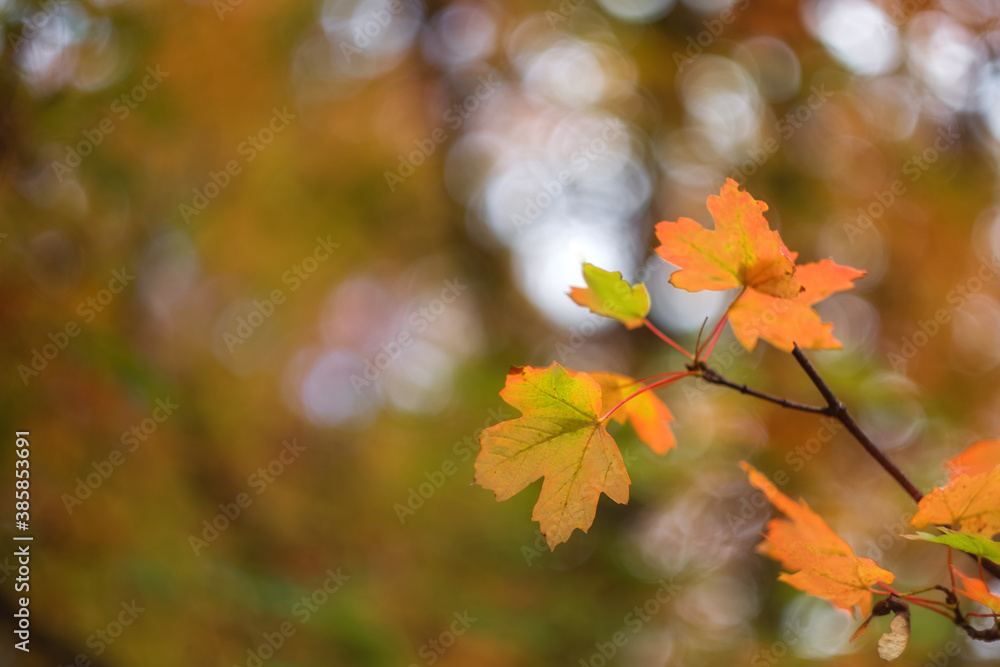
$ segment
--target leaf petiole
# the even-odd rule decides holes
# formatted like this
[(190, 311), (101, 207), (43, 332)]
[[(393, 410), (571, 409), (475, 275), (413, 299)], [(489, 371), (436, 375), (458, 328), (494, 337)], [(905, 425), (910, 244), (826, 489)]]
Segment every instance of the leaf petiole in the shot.
[(665, 378), (645, 386), (621, 400), (603, 415), (598, 418), (598, 422), (604, 422), (620, 407), (632, 399), (641, 394), (652, 389), (667, 385), (684, 377), (696, 374), (696, 371), (679, 371), (670, 374)]
[[(944, 616), (950, 620), (954, 621), (954, 617), (938, 607), (937, 607), (927, 603), (934, 601), (924, 600), (926, 599), (907, 596), (896, 595), (901, 599)], [(888, 594), (883, 591), (879, 591), (874, 589), (869, 589), (874, 593), (885, 595)]]
[(723, 328), (728, 319), (728, 310), (720, 319), (710, 338), (706, 341), (706, 345), (702, 349), (697, 352), (697, 358), (701, 361), (707, 361), (711, 354), (719, 338)]
[(951, 609), (952, 607), (946, 603), (925, 598), (917, 597), (911, 594), (902, 594), (881, 581), (875, 584), (882, 587), (886, 591), (880, 591), (874, 588), (870, 589), (873, 593), (885, 595), (890, 593), (908, 602), (925, 608), (940, 614), (954, 621), (954, 617), (935, 605), (944, 605)]
[(688, 351), (677, 343), (653, 325), (647, 317), (644, 321), (645, 326), (662, 340), (676, 349), (690, 359), (694, 360), (694, 356)]
[(725, 324), (728, 320), (728, 313), (746, 292), (748, 288), (745, 284), (738, 294), (729, 305), (723, 314), (706, 344), (705, 348), (699, 349), (696, 356), (698, 360), (703, 362), (707, 361), (711, 354)]

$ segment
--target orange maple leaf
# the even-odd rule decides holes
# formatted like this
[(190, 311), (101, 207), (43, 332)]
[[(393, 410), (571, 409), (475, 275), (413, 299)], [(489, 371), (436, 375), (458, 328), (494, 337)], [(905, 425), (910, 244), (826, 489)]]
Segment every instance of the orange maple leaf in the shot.
[(728, 312), (729, 320), (738, 339), (748, 350), (753, 350), (759, 338), (763, 338), (779, 349), (790, 352), (795, 344), (808, 349), (840, 349), (843, 345), (831, 335), (833, 324), (822, 322), (818, 313), (811, 307), (834, 293), (853, 288), (853, 281), (865, 275), (864, 271), (838, 265), (829, 259), (796, 267), (795, 275), (804, 289), (792, 299), (781, 299), (749, 289), (731, 305)]
[(851, 547), (830, 528), (822, 518), (810, 509), (804, 500), (794, 501), (778, 490), (768, 478), (745, 461), (740, 463), (741, 468), (748, 473), (750, 483), (763, 492), (769, 501), (788, 518), (786, 519), (777, 518), (769, 521), (766, 527), (765, 541), (760, 543), (757, 548), (758, 552), (782, 563), (788, 569), (799, 569), (807, 565), (795, 559), (802, 555), (797, 548), (801, 542), (810, 545), (820, 553), (848, 556), (854, 556)]
[(978, 578), (968, 577), (963, 574), (955, 567), (951, 566), (952, 571), (960, 580), (963, 586), (964, 590), (957, 591), (973, 601), (981, 604), (994, 612), (1000, 613), (1000, 597), (992, 593), (984, 582)]
[[(630, 421), (639, 438), (655, 452), (661, 455), (676, 446), (676, 441), (669, 424), (675, 419), (666, 404), (650, 390), (633, 398), (612, 413), (612, 418), (619, 423), (625, 423), (626, 419)], [(608, 409), (643, 387), (642, 383), (627, 376), (618, 374), (597, 372), (589, 374), (600, 384), (602, 391), (602, 404)]]
[(522, 413), (521, 417), (492, 426), (480, 434), (482, 448), (475, 463), (475, 482), (495, 492), (497, 501), (506, 500), (540, 478), (544, 478), (540, 495), (532, 514), (551, 549), (568, 539), (577, 527), (586, 532), (593, 523), (599, 498), (602, 492), (618, 503), (628, 502), (630, 480), (617, 445), (601, 421), (602, 391), (599, 383), (586, 373), (570, 371), (554, 362), (547, 368), (512, 367), (500, 396)]
[(976, 475), (991, 471), (1000, 465), (1000, 439), (980, 440), (970, 446), (959, 455), (946, 461), (944, 465), (948, 469), (950, 480), (960, 475)]
[(660, 222), (656, 229), (661, 245), (655, 250), (662, 258), (681, 267), (669, 278), (672, 285), (689, 291), (718, 290), (742, 287), (740, 295), (730, 306), (727, 315), (737, 337), (744, 346), (752, 351), (761, 337), (784, 351), (791, 351), (795, 343), (806, 349), (839, 349), (842, 345), (831, 334), (832, 325), (822, 322), (812, 306), (837, 292), (853, 288), (853, 281), (865, 275), (864, 271), (838, 265), (830, 260), (796, 266), (797, 253), (789, 251), (776, 231), (770, 230), (762, 214), (768, 207), (740, 189), (735, 181), (728, 179), (719, 196), (709, 196), (707, 204), (716, 222), (715, 230), (707, 230), (693, 220), (682, 218), (675, 222)]
[(758, 552), (781, 562), (786, 569), (799, 571), (794, 573), (781, 573), (779, 579), (809, 594), (827, 599), (837, 606), (851, 611), (856, 604), (866, 616), (871, 608), (872, 594), (868, 589), (880, 580), (888, 584), (894, 580), (894, 574), (880, 568), (871, 559), (856, 557), (849, 545), (829, 527), (823, 519), (812, 511), (803, 500), (793, 501), (777, 489), (769, 479), (746, 462), (741, 462), (740, 466), (746, 472), (752, 485), (762, 491), (771, 503), (785, 515), (787, 519), (772, 519), (766, 526), (765, 541), (757, 545)]
[(989, 538), (1000, 532), (1000, 468), (975, 475), (957, 475), (947, 485), (935, 488), (919, 502), (917, 514), (909, 521), (913, 526), (920, 527), (930, 524), (950, 524), (952, 529)]
[(862, 616), (867, 616), (871, 610), (873, 595), (869, 589), (879, 581), (890, 584), (894, 581), (894, 574), (881, 568), (871, 559), (852, 556), (823, 553), (807, 544), (799, 543), (797, 549), (800, 553), (795, 557), (806, 564), (802, 570), (793, 574), (785, 573), (780, 574), (778, 579), (808, 594), (826, 599), (838, 607), (851, 612), (856, 605), (860, 608)]
[(715, 229), (710, 231), (692, 219), (681, 218), (675, 222), (660, 222), (655, 229), (661, 244), (655, 251), (665, 260), (682, 268), (671, 275), (670, 282), (675, 286), (688, 291), (723, 290), (739, 287), (752, 288), (762, 293), (787, 298), (795, 296), (802, 288), (794, 276), (794, 263), (777, 232), (770, 229), (763, 215), (768, 206), (740, 189), (738, 183), (728, 178), (718, 196), (709, 196), (707, 206), (715, 221)]

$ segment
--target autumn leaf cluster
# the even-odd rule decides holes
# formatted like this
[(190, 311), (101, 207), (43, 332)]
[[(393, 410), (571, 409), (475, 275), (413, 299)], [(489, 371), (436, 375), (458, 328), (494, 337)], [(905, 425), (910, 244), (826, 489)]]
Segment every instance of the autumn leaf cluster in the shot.
[[(630, 480), (615, 441), (607, 429), (607, 421), (629, 422), (640, 439), (661, 455), (677, 445), (669, 425), (674, 419), (668, 407), (649, 390), (697, 373), (689, 369), (667, 374), (652, 384), (620, 374), (574, 372), (555, 363), (546, 368), (512, 367), (501, 395), (507, 403), (523, 412), (521, 417), (487, 428), (480, 437), (482, 449), (476, 463), (476, 482), (504, 501), (538, 479), (545, 478), (533, 515), (551, 548), (567, 540), (576, 527), (586, 532), (594, 521), (598, 499), (603, 492), (618, 503), (627, 503)], [(760, 338), (787, 352), (796, 344), (807, 349), (833, 349), (841, 346), (812, 306), (836, 292), (849, 289), (864, 272), (826, 260), (800, 265), (763, 216), (768, 207), (728, 180), (718, 196), (709, 196), (707, 204), (716, 224), (711, 230), (688, 218), (657, 224), (658, 256), (678, 267), (669, 280), (675, 287), (694, 292), (705, 290), (739, 290), (712, 336), (712, 345), (728, 321), (739, 341), (752, 351)], [(652, 304), (645, 284), (630, 285), (620, 274), (587, 264), (582, 269), (586, 287), (572, 287), (569, 297), (593, 312), (619, 321), (631, 330), (645, 325), (659, 334), (647, 318)], [(697, 364), (708, 358), (710, 348), (691, 353), (666, 339)]]
[[(670, 428), (675, 416), (652, 390), (690, 377), (718, 381), (722, 378), (706, 364), (727, 322), (739, 342), (751, 351), (761, 338), (780, 350), (801, 355), (800, 349), (837, 349), (842, 346), (812, 307), (835, 293), (850, 289), (865, 272), (827, 260), (801, 264), (763, 217), (768, 208), (729, 180), (706, 204), (715, 222), (713, 230), (687, 218), (656, 225), (657, 255), (676, 267), (669, 279), (675, 287), (689, 291), (733, 291), (733, 299), (709, 336), (689, 351), (650, 323), (651, 300), (646, 284), (629, 284), (621, 274), (585, 264), (582, 271), (586, 287), (573, 287), (568, 295), (578, 304), (635, 330), (644, 326), (686, 357), (683, 368), (640, 379), (617, 373), (573, 371), (554, 362), (546, 368), (512, 367), (500, 396), (522, 415), (482, 431), (475, 481), (504, 501), (541, 478), (542, 488), (532, 515), (552, 550), (578, 529), (586, 532), (593, 523), (601, 494), (619, 503), (627, 503), (631, 481), (608, 422), (629, 423), (640, 440), (661, 456), (678, 445)], [(982, 578), (970, 577), (954, 568), (948, 598), (944, 603), (892, 590), (896, 576), (869, 558), (862, 557), (801, 499), (793, 501), (748, 462), (740, 463), (750, 482), (782, 514), (766, 523), (757, 552), (782, 564), (779, 580), (848, 612), (858, 610), (866, 618), (858, 634), (878, 615), (894, 614), (889, 630), (878, 642), (879, 655), (890, 661), (904, 652), (910, 635), (909, 604), (946, 606), (961, 625), (957, 594), (1000, 614), (1000, 598), (989, 591)], [(991, 539), (1000, 531), (1000, 439), (979, 442), (946, 463), (950, 481), (921, 498), (912, 523), (916, 528), (937, 527), (937, 534), (921, 531), (905, 537), (964, 551), (978, 558), (1000, 562), (1000, 546)], [(843, 416), (843, 406), (826, 394), (830, 409), (805, 407), (810, 411)]]

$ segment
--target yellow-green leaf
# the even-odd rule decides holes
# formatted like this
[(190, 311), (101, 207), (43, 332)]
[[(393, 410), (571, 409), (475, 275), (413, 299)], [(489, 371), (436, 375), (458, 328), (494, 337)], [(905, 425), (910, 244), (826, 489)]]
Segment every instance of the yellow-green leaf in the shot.
[(583, 264), (583, 274), (587, 287), (571, 287), (570, 296), (577, 304), (588, 308), (594, 313), (621, 321), (629, 330), (642, 326), (650, 307), (650, 299), (645, 285), (641, 283), (633, 286), (623, 279), (621, 272), (609, 272), (590, 264)]
[(532, 515), (551, 548), (569, 539), (572, 532), (578, 528), (586, 532), (593, 523), (599, 498), (602, 492), (618, 503), (628, 502), (630, 480), (617, 445), (600, 420), (602, 404), (600, 385), (586, 373), (570, 371), (554, 362), (547, 368), (515, 367), (510, 370), (501, 397), (523, 415), (485, 429), (480, 436), (482, 448), (475, 463), (476, 483), (495, 492), (497, 501), (507, 500), (541, 477), (545, 479)]
[(941, 528), (946, 534), (936, 536), (925, 532), (919, 532), (915, 535), (904, 535), (903, 537), (913, 540), (919, 540), (941, 544), (996, 562), (1000, 562), (1000, 544), (983, 536), (953, 531)]

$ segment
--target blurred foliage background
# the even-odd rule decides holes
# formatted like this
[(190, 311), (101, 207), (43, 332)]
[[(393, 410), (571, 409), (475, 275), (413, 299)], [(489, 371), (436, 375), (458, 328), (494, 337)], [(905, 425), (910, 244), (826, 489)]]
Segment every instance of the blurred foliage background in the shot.
[[(990, 0), (816, 0), (310, 1), (0, 0), (0, 299), (4, 489), (13, 488), (13, 431), (30, 429), (32, 446), (32, 651), (22, 655), (5, 631), (1, 664), (34, 665), (876, 665), (877, 631), (850, 645), (854, 621), (776, 581), (777, 566), (752, 552), (769, 513), (735, 464), (746, 458), (768, 474), (788, 473), (787, 494), (804, 498), (863, 555), (896, 572), (904, 590), (945, 580), (942, 552), (898, 538), (915, 507), (843, 432), (830, 439), (819, 421), (692, 381), (661, 392), (676, 413), (677, 450), (656, 458), (626, 428), (617, 432), (633, 482), (627, 507), (602, 499), (593, 528), (549, 554), (530, 519), (535, 489), (502, 504), (471, 482), (479, 429), (516, 414), (497, 396), (509, 364), (648, 374), (681, 367), (681, 358), (651, 336), (590, 316), (565, 297), (585, 260), (650, 283), (655, 323), (690, 345), (706, 317), (717, 317), (732, 294), (683, 294), (666, 284), (670, 268), (651, 253), (653, 223), (683, 215), (711, 224), (704, 201), (729, 175), (770, 206), (768, 218), (805, 262), (827, 257), (868, 271), (856, 289), (819, 306), (845, 350), (810, 355), (873, 436), (925, 490), (945, 479), (940, 461), (997, 430), (1000, 215), (995, 195), (1000, 144), (1000, 5)], [(764, 345), (747, 354), (725, 332), (713, 364), (730, 378), (800, 400), (819, 400), (791, 358)], [(911, 647), (898, 664), (973, 665), (997, 660), (997, 649), (966, 642), (945, 620), (917, 610)], [(15, 600), (9, 554), (0, 575), (6, 628)]]

